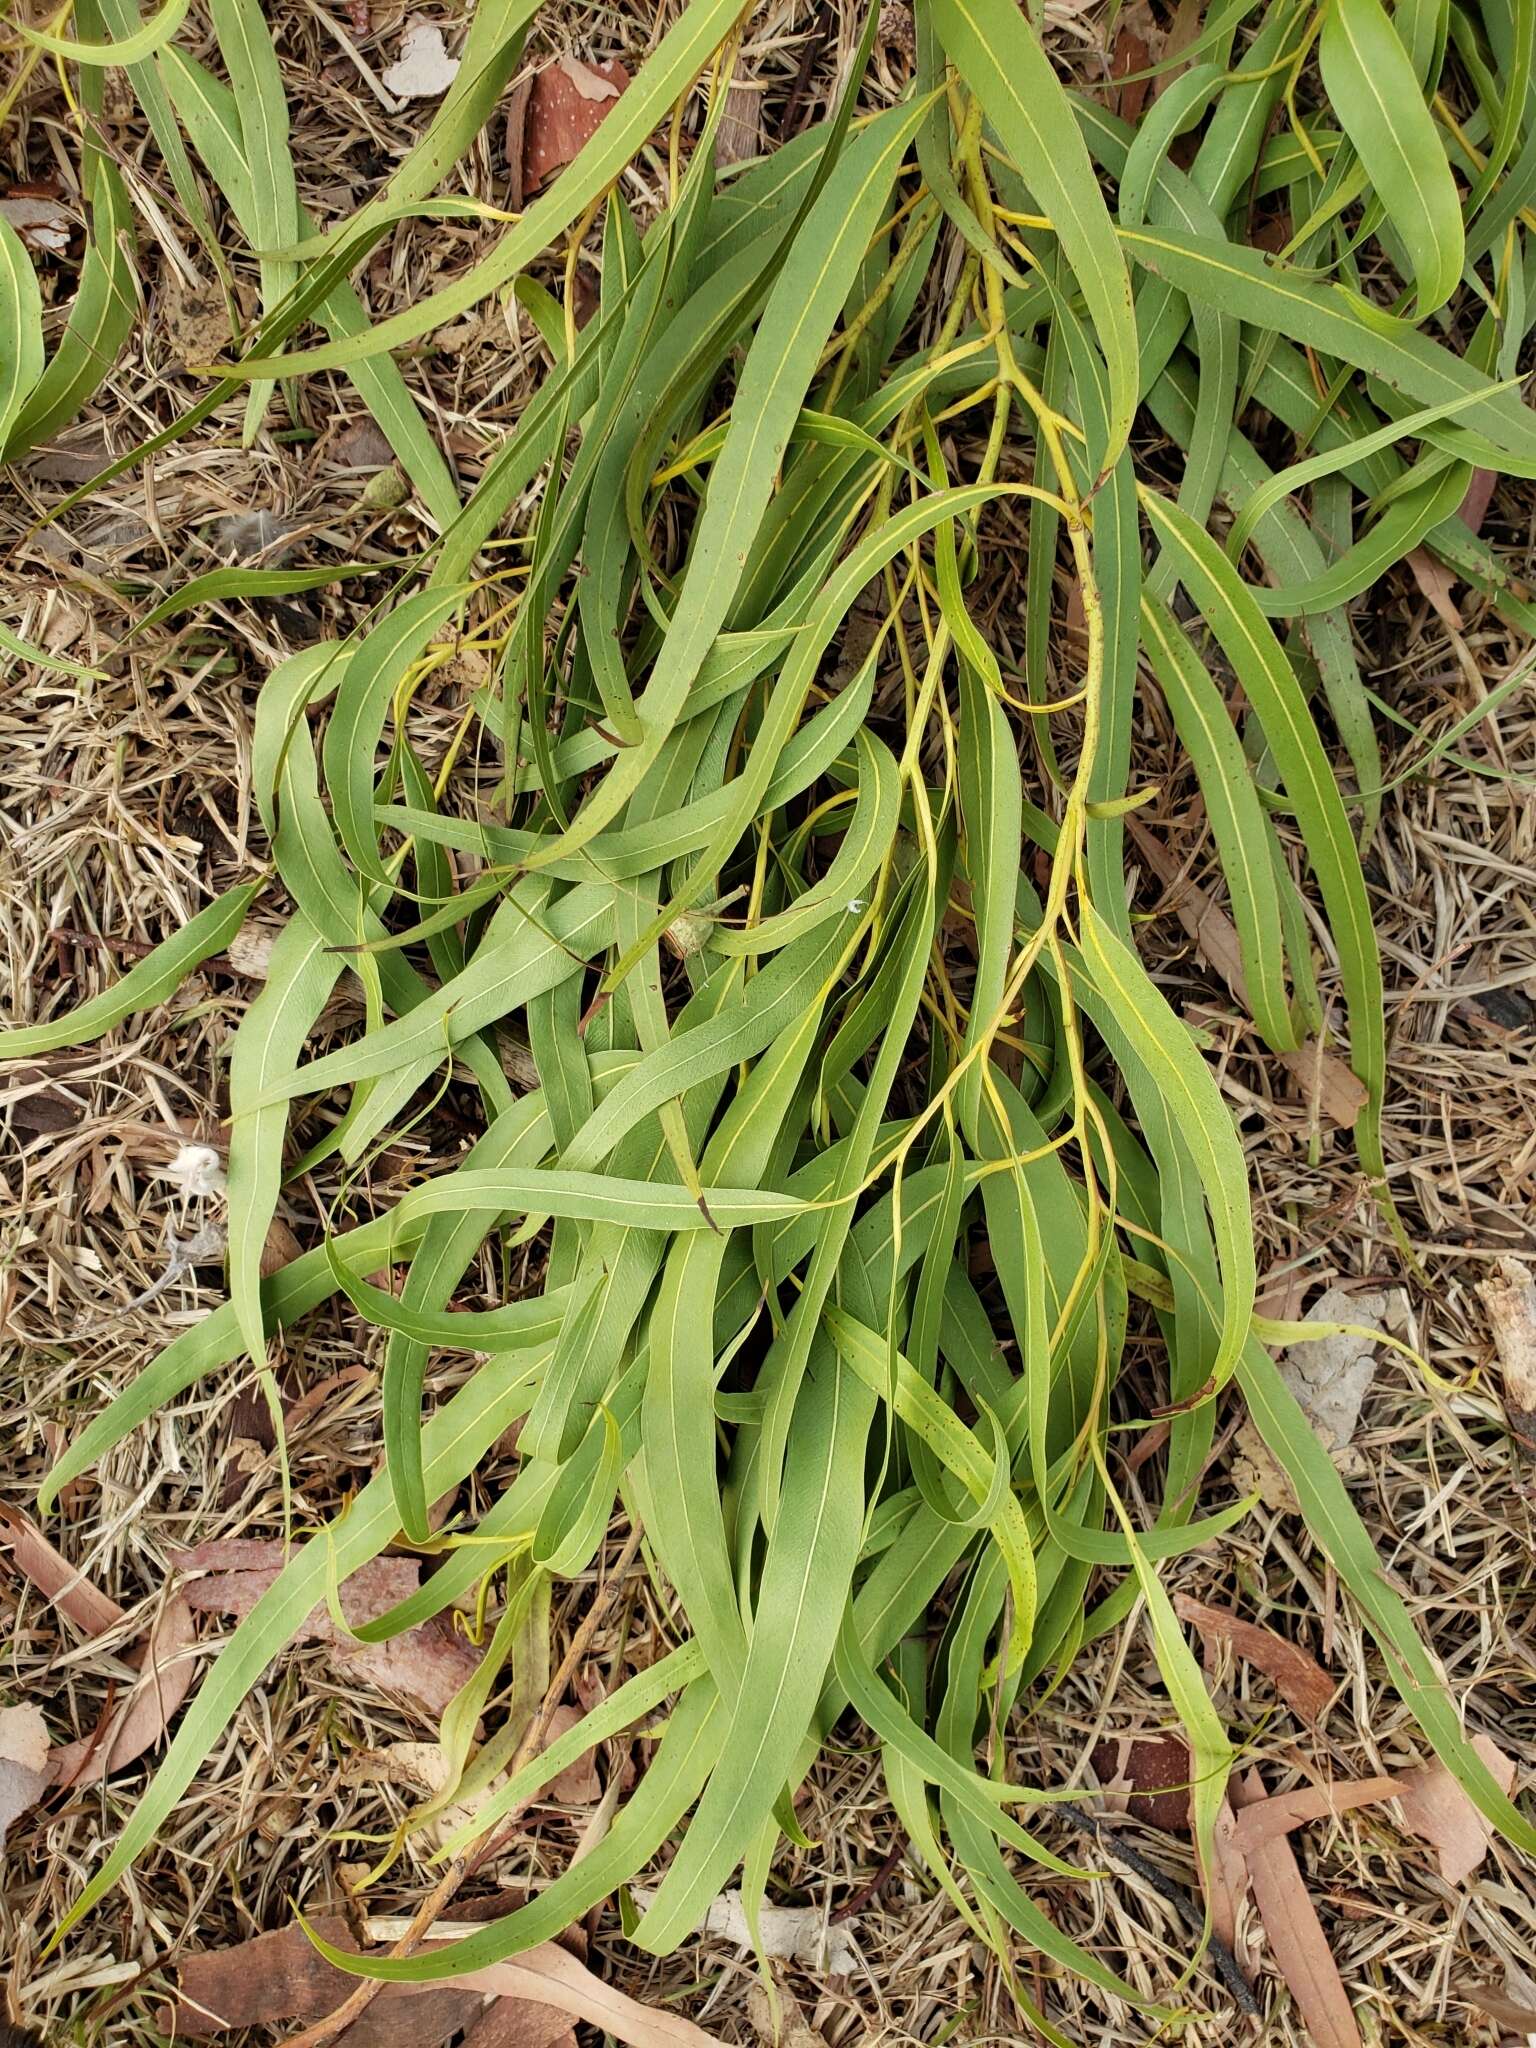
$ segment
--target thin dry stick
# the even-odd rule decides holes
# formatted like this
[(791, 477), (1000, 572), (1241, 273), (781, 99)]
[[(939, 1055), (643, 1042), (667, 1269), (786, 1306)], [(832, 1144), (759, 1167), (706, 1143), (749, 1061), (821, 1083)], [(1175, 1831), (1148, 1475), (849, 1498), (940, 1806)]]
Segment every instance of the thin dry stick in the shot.
[[(638, 1522), (632, 1529), (621, 1556), (578, 1627), (518, 1747), (512, 1768), (514, 1776), (542, 1747), (553, 1713), (639, 1551), (641, 1532)], [(531, 1802), (530, 1798), (508, 1815), (499, 1830), (476, 1853), (454, 1857), (439, 1881), (414, 1914), (408, 1928), (390, 1951), (390, 1960), (411, 1956), (457, 1893), (462, 1881), (500, 1851)], [(383, 1988), (384, 1979), (363, 1978), (338, 2008), (289, 2038), (284, 2048), (326, 2048), (357, 2020)]]

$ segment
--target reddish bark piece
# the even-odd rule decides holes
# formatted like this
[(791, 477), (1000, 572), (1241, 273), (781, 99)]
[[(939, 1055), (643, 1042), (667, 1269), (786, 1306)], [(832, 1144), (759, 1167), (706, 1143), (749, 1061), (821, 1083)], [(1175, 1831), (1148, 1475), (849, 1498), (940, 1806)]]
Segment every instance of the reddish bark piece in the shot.
[(616, 59), (593, 65), (568, 55), (539, 70), (522, 94), (515, 94), (509, 106), (507, 153), (514, 180), (514, 203), (518, 207), (576, 157), (630, 82), (630, 73)]
[(1116, 1737), (1099, 1743), (1093, 1751), (1093, 1766), (1107, 1798), (1122, 1797), (1126, 1811), (1137, 1820), (1166, 1831), (1188, 1830), (1190, 1820), (1191, 1759), (1185, 1742), (1174, 1736)]
[(1244, 1619), (1228, 1610), (1213, 1608), (1180, 1593), (1174, 1599), (1175, 1611), (1205, 1638), (1218, 1638), (1230, 1642), (1236, 1654), (1265, 1673), (1297, 1714), (1314, 1725), (1323, 1717), (1336, 1689), (1334, 1683), (1311, 1656), (1272, 1631)]

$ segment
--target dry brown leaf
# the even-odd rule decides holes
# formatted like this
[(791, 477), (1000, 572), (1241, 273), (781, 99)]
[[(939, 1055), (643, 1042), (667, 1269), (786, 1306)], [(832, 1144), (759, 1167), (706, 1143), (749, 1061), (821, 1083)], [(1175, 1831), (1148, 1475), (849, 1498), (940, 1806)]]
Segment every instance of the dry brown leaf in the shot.
[[(1125, 824), (1138, 850), (1165, 889), (1176, 891), (1170, 906), (1204, 958), (1246, 1007), (1247, 995), (1236, 928), (1210, 895), (1183, 874), (1181, 865), (1140, 820), (1128, 815)], [(1276, 1056), (1293, 1076), (1321, 1124), (1352, 1129), (1366, 1100), (1365, 1088), (1343, 1060), (1316, 1041)]]
[[(339, 1670), (391, 1693), (411, 1698), (438, 1716), (477, 1666), (476, 1654), (439, 1616), (383, 1642), (359, 1642), (336, 1625), (326, 1604), (321, 1602), (295, 1632), (295, 1639), (324, 1644)], [(210, 1576), (192, 1581), (184, 1591), (192, 1609), (243, 1618), (275, 1581), (281, 1566), (281, 1544), (232, 1540), (200, 1546), (180, 1558), (181, 1569), (208, 1569)], [(415, 1559), (377, 1557), (341, 1583), (338, 1599), (341, 1613), (353, 1628), (373, 1620), (418, 1589), (421, 1568)]]
[(1122, 120), (1133, 125), (1138, 122), (1144, 109), (1152, 80), (1142, 77), (1120, 84), (1129, 74), (1143, 72), (1151, 62), (1152, 50), (1145, 36), (1126, 18), (1131, 8), (1121, 10), (1111, 66), (1111, 77), (1117, 83), (1116, 110)]
[(1474, 533), (1480, 533), (1492, 498), (1498, 483), (1498, 472), (1481, 468), (1474, 468), (1466, 494), (1458, 512), (1458, 517)]
[(268, 1226), (259, 1260), (259, 1274), (264, 1279), (269, 1278), (302, 1255), (302, 1249), (292, 1229), (283, 1218), (274, 1216)]
[(1504, 1402), (1512, 1428), (1523, 1437), (1536, 1440), (1536, 1285), (1526, 1267), (1518, 1260), (1504, 1257), (1495, 1264), (1492, 1277), (1478, 1285), (1477, 1291), (1486, 1311), (1502, 1379)]
[(1245, 1977), (1252, 1977), (1252, 1964), (1239, 1930), (1239, 1910), (1249, 1891), (1249, 1877), (1246, 1859), (1236, 1840), (1237, 1815), (1228, 1799), (1220, 1808), (1213, 1833), (1212, 1854), (1209, 1869), (1202, 1863), (1200, 1875), (1210, 1908), (1212, 1932), (1233, 1955)]
[(570, 162), (596, 131), (609, 109), (630, 83), (630, 72), (615, 59), (593, 66), (568, 55), (540, 70), (529, 83), (527, 92), (509, 102), (507, 156), (514, 169), (514, 206), (521, 206), (523, 198), (537, 192), (546, 181)]
[(557, 59), (557, 64), (582, 98), (598, 102), (618, 98), (620, 87), (601, 70), (593, 67), (567, 53)]
[(1303, 1787), (1270, 1797), (1245, 1808), (1235, 1817), (1234, 1842), (1239, 1851), (1244, 1853), (1268, 1839), (1293, 1832), (1298, 1827), (1320, 1819), (1333, 1818), (1347, 1810), (1397, 1797), (1400, 1789), (1397, 1779), (1379, 1776), (1360, 1780), (1346, 1780), (1331, 1785)]
[(1180, 1617), (1195, 1627), (1204, 1639), (1217, 1638), (1229, 1642), (1236, 1654), (1266, 1674), (1296, 1713), (1315, 1725), (1324, 1715), (1337, 1687), (1309, 1654), (1265, 1627), (1245, 1620), (1229, 1610), (1207, 1606), (1184, 1594), (1175, 1595), (1174, 1606)]
[(5, 1092), (0, 1093), (0, 1112), (23, 1142), (38, 1135), (55, 1136), (80, 1124), (86, 1113), (86, 1102), (42, 1066), (14, 1065), (7, 1068)]
[[(64, 1787), (97, 1783), (111, 1771), (137, 1759), (156, 1743), (189, 1691), (195, 1675), (195, 1628), (188, 1603), (178, 1592), (162, 1603), (147, 1640), (128, 1652), (126, 1660), (144, 1673), (132, 1691), (115, 1703), (92, 1735), (52, 1751), (49, 1762), (50, 1781)], [(22, 1512), (0, 1507), (0, 1535), (17, 1567), (90, 1637), (101, 1635), (124, 1620), (125, 1610), (78, 1575)]]
[[(1491, 1828), (1448, 1769), (1439, 1759), (1399, 1776), (1396, 1786), (1404, 1825), (1436, 1850), (1442, 1879), (1448, 1884), (1459, 1885), (1479, 1867), (1493, 1838)], [(1515, 1774), (1513, 1764), (1486, 1735), (1472, 1737), (1472, 1745), (1506, 1795), (1512, 1789)]]
[(0, 1547), (9, 1552), (12, 1563), (63, 1614), (88, 1637), (99, 1636), (123, 1620), (125, 1611), (85, 1579), (46, 1539), (31, 1518), (19, 1510), (0, 1505)]
[(798, 2001), (786, 1987), (775, 1984), (772, 1994), (767, 1983), (759, 1981), (752, 1985), (747, 1998), (747, 2012), (755, 2034), (770, 2048), (826, 2048), (825, 2037), (807, 2022)]
[(542, 2002), (630, 2044), (630, 2048), (712, 2048), (718, 2039), (677, 2013), (652, 2008), (604, 1983), (566, 1950), (553, 1943), (544, 1943), (513, 1959), (443, 1981), (501, 1996)]
[(47, 1765), (49, 1741), (42, 1711), (32, 1704), (0, 1708), (0, 1847), (3, 1843), (10, 1825), (34, 1805), (48, 1785)]
[(1460, 578), (1421, 546), (1410, 551), (1405, 560), (1417, 586), (1448, 630), (1459, 634), (1463, 628), (1464, 620), (1450, 593)]
[(172, 360), (186, 370), (207, 364), (223, 354), (232, 342), (230, 313), (221, 292), (190, 289), (170, 282), (157, 302), (158, 317)]
[[(1362, 2048), (1358, 2025), (1323, 1930), (1286, 1837), (1280, 1834), (1266, 1836), (1242, 1854), (1274, 1964), (1286, 1983), (1317, 2048)], [(1241, 1788), (1245, 1809), (1264, 1803), (1266, 1796), (1257, 1770), (1246, 1776)]]
[(412, 17), (405, 24), (398, 57), (381, 75), (381, 82), (387, 91), (402, 100), (439, 97), (451, 86), (460, 68), (460, 59), (448, 56), (440, 27), (419, 17)]
[(464, 2037), (463, 2048), (578, 2048), (576, 2032), (565, 2023), (565, 2016), (553, 2007), (507, 1998), (498, 1998), (486, 2007), (481, 2017)]
[(1470, 1986), (1459, 1994), (1462, 2001), (1528, 2040), (1536, 2037), (1536, 1981), (1512, 1963), (1506, 1962), (1503, 1990), (1494, 1985)]
[[(311, 2021), (335, 2010), (356, 1988), (357, 1979), (327, 1963), (300, 1926), (293, 1925), (224, 1950), (188, 1957), (180, 1964), (179, 2001), (163, 2013), (162, 2030), (178, 2039), (209, 2039), (228, 2031), (295, 2020)], [(482, 2023), (483, 1996), (468, 1989), (428, 1987), (418, 1996), (386, 1983), (365, 2013), (338, 2037), (338, 2048), (437, 2048), (464, 2027)], [(472, 2036), (479, 2048), (552, 2048), (564, 2031), (564, 2021), (547, 2007), (527, 2005), (518, 2014), (528, 2031)], [(341, 1917), (320, 1917), (315, 1927), (335, 1948), (356, 1949)]]
[(128, 1660), (140, 1666), (142, 1675), (133, 1689), (116, 1703), (92, 1735), (53, 1750), (50, 1760), (52, 1781), (62, 1787), (76, 1788), (100, 1782), (105, 1776), (140, 1757), (158, 1741), (191, 1688), (197, 1668), (192, 1653), (197, 1638), (192, 1613), (181, 1594), (175, 1593), (162, 1605), (147, 1642)]
[(1280, 1513), (1297, 1514), (1301, 1512), (1300, 1503), (1287, 1475), (1274, 1458), (1252, 1419), (1245, 1416), (1234, 1436), (1233, 1482), (1243, 1494), (1257, 1492), (1266, 1505)]
[(76, 225), (69, 212), (56, 197), (13, 189), (0, 202), (0, 213), (27, 247), (44, 254), (66, 254)]
[(1106, 1805), (1112, 1811), (1125, 1811), (1142, 1823), (1170, 1831), (1188, 1829), (1191, 1761), (1186, 1743), (1174, 1736), (1114, 1737), (1095, 1746), (1092, 1762)]

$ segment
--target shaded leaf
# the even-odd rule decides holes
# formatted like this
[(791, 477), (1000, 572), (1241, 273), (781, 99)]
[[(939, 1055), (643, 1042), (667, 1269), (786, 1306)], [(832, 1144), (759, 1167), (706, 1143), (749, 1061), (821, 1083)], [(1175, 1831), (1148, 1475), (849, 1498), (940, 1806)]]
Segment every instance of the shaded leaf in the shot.
[[(327, 1604), (315, 1606), (294, 1631), (295, 1639), (324, 1644), (338, 1670), (388, 1692), (408, 1696), (434, 1715), (440, 1714), (477, 1667), (479, 1659), (463, 1638), (437, 1617), (381, 1642), (359, 1642), (336, 1625)], [(273, 1556), (282, 1546), (233, 1540), (185, 1553), (179, 1561), (183, 1570), (206, 1569), (209, 1575), (187, 1583), (183, 1595), (192, 1610), (244, 1618), (277, 1581), (282, 1568)], [(375, 1620), (419, 1589), (420, 1565), (413, 1559), (378, 1557), (342, 1582), (336, 1593), (341, 1613), (352, 1628)]]
[(4, 1844), (8, 1827), (34, 1805), (48, 1784), (47, 1765), (49, 1746), (46, 1726), (41, 1710), (31, 1704), (0, 1708), (0, 1847)]

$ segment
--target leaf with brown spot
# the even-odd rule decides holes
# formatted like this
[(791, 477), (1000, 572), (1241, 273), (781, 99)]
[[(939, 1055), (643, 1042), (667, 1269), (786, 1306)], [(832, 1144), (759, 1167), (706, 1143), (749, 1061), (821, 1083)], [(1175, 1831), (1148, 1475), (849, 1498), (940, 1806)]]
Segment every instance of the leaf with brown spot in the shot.
[(1207, 1640), (1214, 1638), (1229, 1642), (1237, 1655), (1264, 1672), (1294, 1711), (1311, 1724), (1320, 1721), (1335, 1693), (1335, 1684), (1309, 1654), (1268, 1629), (1244, 1619), (1229, 1610), (1211, 1607), (1180, 1593), (1174, 1597), (1175, 1611)]

